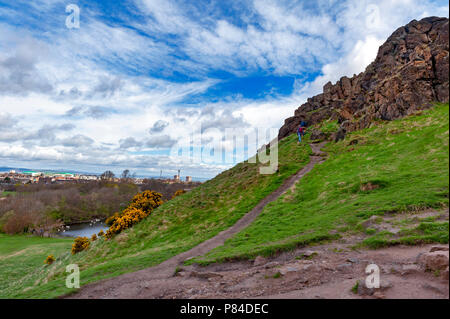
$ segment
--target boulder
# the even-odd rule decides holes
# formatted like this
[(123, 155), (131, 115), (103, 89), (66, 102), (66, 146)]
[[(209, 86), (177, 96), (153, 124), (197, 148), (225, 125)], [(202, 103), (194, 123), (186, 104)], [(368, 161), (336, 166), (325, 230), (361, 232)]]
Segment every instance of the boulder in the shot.
[(358, 282), (357, 293), (358, 295), (367, 296), (372, 296), (376, 292), (379, 294), (384, 291), (392, 287), (392, 283), (388, 281), (381, 278), (380, 283), (380, 287), (378, 288), (369, 288), (367, 287), (365, 281), (365, 277), (364, 279), (360, 279), (356, 282)]
[(346, 135), (346, 130), (341, 127), (335, 134), (334, 137), (334, 141), (337, 142), (344, 139)]
[(420, 269), (418, 265), (414, 264), (407, 264), (402, 266), (401, 273), (402, 275), (406, 275), (416, 273), (420, 271)]
[(192, 271), (190, 274), (191, 277), (203, 278), (204, 279), (215, 278), (219, 278), (223, 277), (223, 275), (219, 273), (213, 272), (202, 272)]
[(435, 271), (436, 270), (445, 270), (449, 265), (449, 252), (447, 251), (442, 251), (438, 250), (440, 251), (435, 251), (431, 252), (423, 253), (418, 256), (418, 264), (425, 268), (427, 270)]
[(260, 256), (257, 256), (254, 261), (253, 264), (255, 266), (259, 266), (263, 265), (267, 263), (267, 261), (264, 257)]
[(449, 246), (441, 245), (435, 245), (430, 248), (430, 252), (439, 251), (449, 251)]
[(369, 228), (373, 228), (376, 224), (379, 217), (380, 216), (373, 215), (368, 219), (360, 223), (361, 226), (365, 229)]
[(275, 267), (279, 265), (279, 263), (277, 262), (270, 262), (266, 264), (265, 263), (264, 268), (265, 268), (267, 269)]
[(307, 250), (303, 252), (302, 255), (304, 257), (308, 258), (319, 255), (319, 253), (320, 252), (311, 250)]
[(300, 269), (296, 267), (291, 266), (287, 266), (287, 267), (280, 268), (279, 273), (280, 271), (280, 274), (284, 276), (288, 274), (289, 273), (294, 273), (299, 271)]
[(319, 130), (315, 129), (311, 131), (310, 138), (312, 140), (323, 140), (327, 139), (328, 135)]
[(442, 275), (443, 279), (448, 280), (449, 280), (449, 268), (447, 265), (447, 268), (443, 271), (441, 275)]

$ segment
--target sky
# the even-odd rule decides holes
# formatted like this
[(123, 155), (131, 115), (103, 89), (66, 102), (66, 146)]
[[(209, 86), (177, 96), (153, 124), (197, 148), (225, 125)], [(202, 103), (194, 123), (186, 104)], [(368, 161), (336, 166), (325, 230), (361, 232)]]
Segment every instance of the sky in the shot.
[[(0, 166), (76, 170), (100, 173), (108, 169), (118, 174), (125, 168), (140, 175), (174, 175), (180, 168), (183, 175), (210, 178), (252, 154), (254, 149), (271, 139), (284, 122), (308, 98), (321, 92), (325, 83), (362, 72), (376, 56), (378, 48), (394, 30), (412, 20), (430, 16), (448, 16), (448, 1), (416, 0), (354, 0), (284, 1), (256, 0), (252, 1), (102, 0), (33, 0), (0, 1)], [(252, 132), (260, 134), (254, 147), (240, 147), (239, 141)], [(73, 10), (65, 10), (71, 4), (79, 8), (79, 25), (73, 24), (76, 20)], [(223, 156), (211, 158), (211, 148), (224, 151)], [(190, 150), (190, 154), (177, 151), (182, 145)]]

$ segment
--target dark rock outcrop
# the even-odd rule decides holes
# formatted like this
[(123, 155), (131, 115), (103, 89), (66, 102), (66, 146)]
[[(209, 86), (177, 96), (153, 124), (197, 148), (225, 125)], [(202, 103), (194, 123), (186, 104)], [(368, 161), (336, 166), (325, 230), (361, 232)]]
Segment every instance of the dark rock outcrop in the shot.
[(347, 132), (367, 127), (375, 120), (390, 120), (405, 116), (430, 105), (430, 101), (449, 102), (449, 18), (429, 17), (418, 21), (414, 20), (395, 31), (379, 49), (376, 59), (361, 73), (350, 78), (345, 76), (333, 85), (330, 81), (325, 85), (322, 93), (309, 99), (295, 111), (294, 116), (287, 119), (279, 131), (279, 139), (295, 132), (301, 121), (307, 121), (309, 125), (328, 119), (337, 120), (340, 125), (340, 130), (332, 137), (336, 140), (342, 139)]

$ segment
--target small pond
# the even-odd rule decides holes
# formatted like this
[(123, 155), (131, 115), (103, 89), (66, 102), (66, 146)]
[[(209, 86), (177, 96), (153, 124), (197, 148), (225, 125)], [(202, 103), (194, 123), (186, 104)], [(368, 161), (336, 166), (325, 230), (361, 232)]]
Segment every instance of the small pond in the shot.
[(66, 226), (65, 230), (58, 233), (60, 236), (69, 237), (78, 237), (78, 236), (91, 238), (90, 237), (94, 234), (98, 234), (102, 229), (105, 233), (109, 227), (104, 223), (100, 221), (98, 222), (91, 222), (76, 224), (68, 226)]

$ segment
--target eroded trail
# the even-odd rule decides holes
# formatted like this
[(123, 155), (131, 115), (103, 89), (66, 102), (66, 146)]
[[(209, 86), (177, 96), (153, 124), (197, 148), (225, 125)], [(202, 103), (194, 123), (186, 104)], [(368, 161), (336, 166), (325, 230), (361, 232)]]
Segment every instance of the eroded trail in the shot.
[[(164, 296), (164, 291), (170, 288), (171, 285), (180, 285), (180, 277), (173, 277), (175, 268), (186, 260), (190, 258), (203, 255), (215, 248), (222, 245), (226, 240), (245, 228), (253, 222), (267, 204), (275, 200), (291, 188), (306, 174), (311, 171), (316, 164), (323, 162), (325, 153), (320, 150), (324, 143), (319, 144), (310, 144), (313, 153), (308, 164), (294, 175), (289, 178), (277, 189), (258, 203), (252, 210), (245, 215), (232, 226), (213, 237), (187, 251), (177, 255), (167, 260), (156, 266), (104, 280), (84, 286), (79, 292), (68, 297), (72, 298), (156, 298)], [(187, 285), (190, 280), (196, 279), (183, 278)]]

